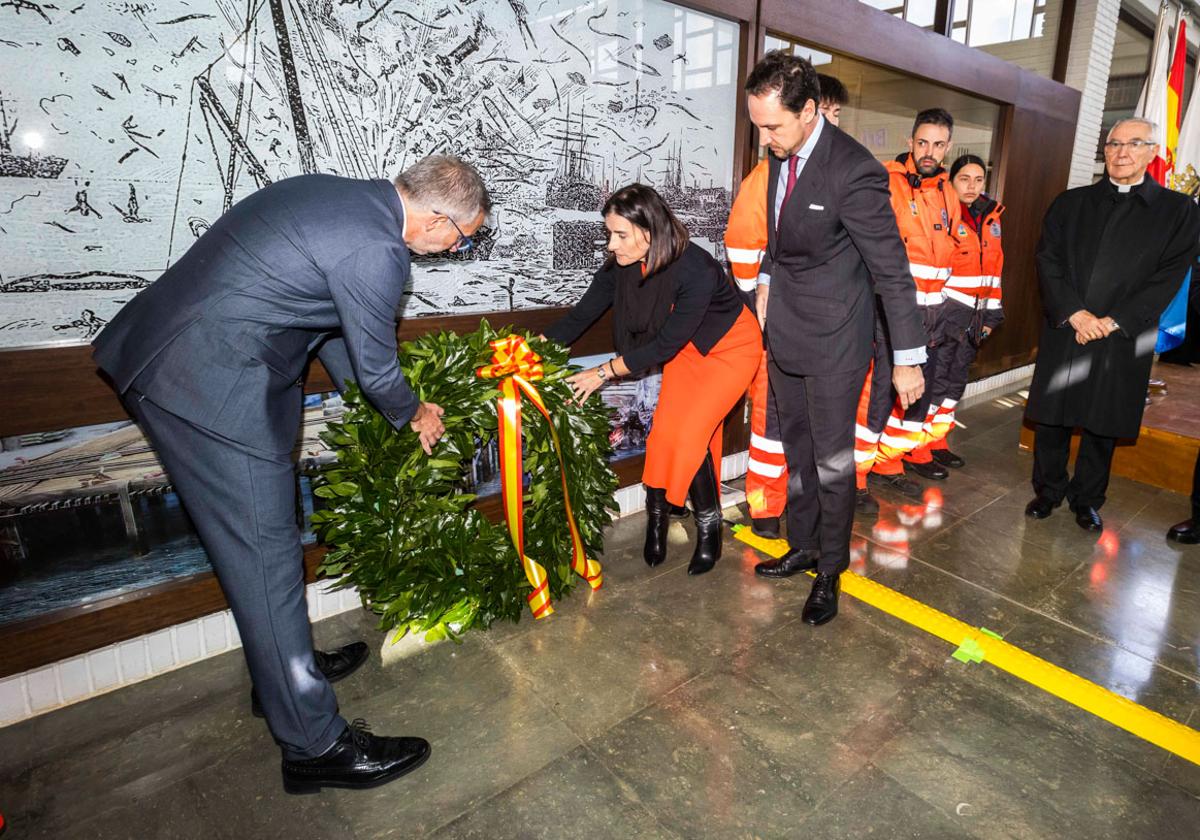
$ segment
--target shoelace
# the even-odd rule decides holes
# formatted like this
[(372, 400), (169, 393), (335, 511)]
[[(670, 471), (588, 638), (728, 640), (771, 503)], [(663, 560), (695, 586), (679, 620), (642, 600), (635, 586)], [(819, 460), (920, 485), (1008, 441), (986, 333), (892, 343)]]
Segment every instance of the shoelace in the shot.
[(356, 718), (349, 725), (350, 733), (353, 741), (357, 749), (360, 753), (364, 753), (369, 746), (372, 733), (369, 725), (364, 718)]

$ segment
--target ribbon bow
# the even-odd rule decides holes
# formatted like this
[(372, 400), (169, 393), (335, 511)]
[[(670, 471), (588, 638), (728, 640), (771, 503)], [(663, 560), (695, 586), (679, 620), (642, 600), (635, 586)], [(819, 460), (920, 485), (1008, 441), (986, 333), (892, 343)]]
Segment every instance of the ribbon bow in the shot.
[(506, 522), (525, 574), (533, 588), (527, 599), (536, 620), (553, 614), (549, 596), (547, 575), (544, 567), (525, 555), (523, 521), (523, 462), (521, 442), (521, 395), (528, 397), (547, 421), (559, 463), (568, 525), (572, 542), (571, 569), (584, 578), (594, 590), (602, 585), (601, 565), (587, 557), (571, 507), (561, 444), (542, 397), (532, 382), (544, 378), (542, 360), (529, 346), (525, 338), (518, 335), (510, 335), (490, 342), (493, 351), (492, 364), (479, 367), (476, 372), (479, 378), (500, 380), (498, 405), (502, 498)]
[(542, 380), (544, 374), (540, 356), (533, 352), (525, 339), (518, 335), (510, 335), (504, 338), (491, 341), (490, 345), (493, 349), (493, 364), (478, 368), (477, 376), (481, 378), (500, 378), (517, 375), (528, 381)]

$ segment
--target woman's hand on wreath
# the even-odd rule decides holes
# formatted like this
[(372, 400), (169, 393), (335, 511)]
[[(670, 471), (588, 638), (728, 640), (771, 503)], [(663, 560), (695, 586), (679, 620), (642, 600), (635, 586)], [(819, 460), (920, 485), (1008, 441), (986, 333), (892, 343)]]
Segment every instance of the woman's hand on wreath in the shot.
[(579, 372), (567, 378), (567, 382), (572, 386), (574, 393), (574, 401), (581, 405), (587, 400), (589, 396), (603, 385), (605, 380), (599, 373), (600, 368), (597, 367)]
[(433, 446), (438, 442), (446, 430), (441, 419), (444, 409), (433, 403), (422, 402), (410, 423), (410, 425), (418, 434), (421, 445), (427, 455), (431, 455)]

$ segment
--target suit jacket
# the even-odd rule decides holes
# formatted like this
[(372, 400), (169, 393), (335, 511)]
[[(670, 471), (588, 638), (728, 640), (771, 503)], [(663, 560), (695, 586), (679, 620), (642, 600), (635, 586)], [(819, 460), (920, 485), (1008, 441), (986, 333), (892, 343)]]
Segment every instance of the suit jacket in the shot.
[(874, 293), (880, 297), (894, 348), (906, 349), (926, 346), (927, 339), (916, 300), (916, 289), (891, 205), (886, 171), (865, 147), (827, 122), (776, 223), (774, 207), (781, 161), (771, 157), (768, 199), (768, 247), (760, 270), (771, 275), (766, 328), (767, 343), (773, 359), (787, 374), (826, 375), (853, 372), (866, 366), (873, 353)]
[[(1032, 422), (1084, 428), (1098, 435), (1122, 438), (1138, 437), (1158, 331), (1159, 317), (1178, 290), (1188, 269), (1194, 265), (1200, 240), (1200, 211), (1189, 197), (1166, 189), (1148, 177), (1122, 201), (1109, 179), (1062, 193), (1048, 209), (1036, 255), (1045, 316), (1026, 415)], [(1120, 327), (1108, 337), (1079, 346), (1068, 319), (1081, 308), (1100, 318), (1111, 316)]]
[(397, 358), (396, 321), (403, 291), (410, 274), (409, 252), (402, 238), (405, 211), (395, 187), (386, 180), (356, 180), (324, 175), (307, 175), (279, 181), (247, 197), (218, 219), (159, 279), (121, 309), (93, 343), (95, 360), (123, 393), (132, 386), (165, 410), (232, 440), (276, 454), (293, 449), (302, 409), (301, 376), (315, 350), (336, 384), (356, 380), (369, 400), (399, 429), (410, 420), (420, 403), (400, 371)]

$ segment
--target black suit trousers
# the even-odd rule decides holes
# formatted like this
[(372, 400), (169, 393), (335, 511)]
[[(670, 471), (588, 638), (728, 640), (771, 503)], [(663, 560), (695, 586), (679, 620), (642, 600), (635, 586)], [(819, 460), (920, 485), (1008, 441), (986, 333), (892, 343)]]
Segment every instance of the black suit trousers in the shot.
[(794, 549), (820, 549), (818, 572), (841, 573), (849, 566), (849, 544), (855, 507), (855, 415), (867, 367), (847, 374), (821, 375), (787, 374), (770, 358), (768, 372), (788, 467), (787, 534), (789, 546)]
[(1067, 470), (1072, 432), (1072, 427), (1043, 424), (1037, 424), (1035, 434), (1033, 484), (1036, 493), (1054, 503), (1061, 502), (1065, 496), (1071, 509), (1089, 507), (1098, 509), (1105, 503), (1105, 494), (1109, 481), (1111, 464), (1116, 442), (1115, 438), (1096, 435), (1084, 429), (1082, 433), (1073, 476), (1069, 480)]
[(318, 756), (328, 749), (348, 725), (340, 716), (332, 688), (316, 666), (305, 594), (301, 540), (296, 512), (297, 474), (290, 454), (274, 455), (230, 441), (164, 410), (131, 388), (122, 400), (154, 448), (196, 530), (215, 571), (235, 619), (248, 667), (272, 733), (288, 758), (299, 759)]

